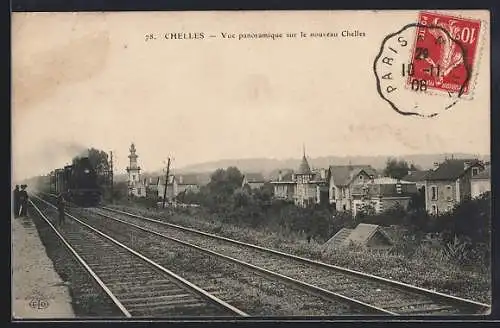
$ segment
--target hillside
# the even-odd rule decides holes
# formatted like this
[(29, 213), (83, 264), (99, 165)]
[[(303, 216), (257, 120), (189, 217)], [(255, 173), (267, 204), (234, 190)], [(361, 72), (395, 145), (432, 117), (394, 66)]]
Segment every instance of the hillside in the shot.
[[(300, 163), (300, 158), (281, 159), (259, 158), (252, 158), (248, 159), (227, 159), (190, 165), (176, 169), (177, 173), (200, 172), (212, 172), (219, 168), (226, 168), (230, 166), (235, 166), (244, 172), (261, 172), (267, 175), (280, 169), (296, 169)], [(386, 156), (352, 156), (346, 157), (332, 156), (312, 158), (308, 158), (310, 164), (312, 168), (325, 168), (331, 165), (347, 165), (350, 163), (354, 165), (370, 165), (378, 170), (382, 170), (385, 166), (387, 159), (390, 155)], [(423, 169), (428, 169), (432, 167), (434, 162), (441, 162), (447, 157), (451, 157), (451, 154), (421, 154), (417, 155), (397, 156), (397, 158), (403, 159)], [(460, 154), (453, 154), (454, 158), (473, 158), (478, 156), (472, 154), (458, 153)], [(489, 156), (482, 155), (478, 158), (489, 161)]]

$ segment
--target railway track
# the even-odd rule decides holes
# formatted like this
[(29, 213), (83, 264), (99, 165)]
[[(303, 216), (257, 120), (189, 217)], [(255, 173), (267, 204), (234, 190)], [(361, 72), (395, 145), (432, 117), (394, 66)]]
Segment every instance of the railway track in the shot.
[[(159, 316), (166, 317), (189, 316), (248, 316), (244, 312), (228, 304), (209, 292), (202, 289), (134, 250), (121, 243), (110, 236), (73, 217), (71, 222), (67, 222), (62, 229), (56, 229), (49, 218), (34, 202), (30, 200), (31, 206), (51, 227), (66, 247), (108, 296), (125, 317), (144, 317)], [(55, 214), (49, 205), (44, 211)]]
[[(392, 315), (392, 313), (358, 301), (350, 299), (330, 291), (253, 265), (177, 240), (173, 240), (129, 224), (125, 222), (110, 222), (93, 213), (93, 215), (84, 215), (78, 215), (85, 218), (85, 222), (90, 224), (94, 227), (111, 235), (122, 243), (130, 245), (144, 253), (149, 253), (151, 257), (185, 277), (191, 281), (198, 282), (200, 286), (218, 290), (222, 299), (253, 315), (263, 316), (316, 315), (350, 315), (363, 313)], [(70, 218), (75, 219), (71, 214), (67, 214)], [(175, 260), (170, 261), (172, 254)]]
[(331, 297), (361, 307), (368, 313), (373, 313), (395, 315), (424, 315), (479, 314), (489, 311), (489, 305), (444, 294), (336, 266), (303, 258), (254, 245), (241, 242), (180, 226), (109, 208), (104, 207), (99, 209), (92, 209), (92, 212), (117, 223), (119, 222), (157, 237), (166, 239), (233, 262), (264, 275), (278, 277), (296, 288), (312, 291), (323, 291)]
[(328, 290), (346, 300), (356, 301), (378, 310), (378, 313), (401, 315), (464, 315), (485, 314), (489, 312), (490, 305), (437, 292), (360, 272), (312, 260), (215, 235), (126, 212), (103, 207), (92, 210), (107, 219), (128, 224), (151, 234), (175, 241), (185, 243), (206, 251), (210, 251), (264, 270), (274, 272), (286, 277)]

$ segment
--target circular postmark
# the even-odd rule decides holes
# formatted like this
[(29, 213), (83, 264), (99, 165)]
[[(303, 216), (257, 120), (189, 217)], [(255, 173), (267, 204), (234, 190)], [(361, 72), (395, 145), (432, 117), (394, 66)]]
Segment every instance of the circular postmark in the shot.
[[(374, 61), (373, 67), (376, 79), (377, 90), (380, 96), (399, 114), (410, 116), (433, 117), (453, 107), (463, 96), (469, 92), (469, 84), (471, 73), (471, 65), (467, 55), (467, 49), (459, 35), (452, 35), (453, 31), (440, 24), (432, 24), (412, 23), (403, 27), (398, 31), (387, 35), (383, 40), (379, 52)], [(468, 35), (464, 35), (464, 38), (472, 38), (470, 30)]]

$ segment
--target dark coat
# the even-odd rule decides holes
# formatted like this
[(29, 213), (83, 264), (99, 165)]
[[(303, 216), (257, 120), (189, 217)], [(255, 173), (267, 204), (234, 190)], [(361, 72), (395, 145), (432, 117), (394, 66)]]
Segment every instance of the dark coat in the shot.
[(18, 185), (13, 192), (14, 206), (15, 217), (19, 215), (20, 201), (20, 191)]
[(22, 190), (20, 191), (19, 192), (19, 200), (20, 204), (24, 204), (23, 205), (27, 203), (28, 201), (28, 192), (27, 194), (26, 190)]
[(57, 200), (57, 206), (58, 210), (61, 214), (62, 211), (64, 214), (65, 205), (65, 201), (63, 197), (61, 196), (59, 196)]

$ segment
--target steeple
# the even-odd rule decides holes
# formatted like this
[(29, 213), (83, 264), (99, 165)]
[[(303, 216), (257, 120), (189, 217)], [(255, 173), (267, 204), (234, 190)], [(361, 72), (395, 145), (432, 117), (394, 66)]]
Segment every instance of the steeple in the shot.
[(307, 160), (305, 151), (305, 147), (303, 144), (303, 155), (302, 160), (297, 173), (300, 174), (310, 174), (311, 172), (311, 170)]

